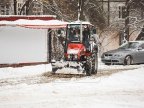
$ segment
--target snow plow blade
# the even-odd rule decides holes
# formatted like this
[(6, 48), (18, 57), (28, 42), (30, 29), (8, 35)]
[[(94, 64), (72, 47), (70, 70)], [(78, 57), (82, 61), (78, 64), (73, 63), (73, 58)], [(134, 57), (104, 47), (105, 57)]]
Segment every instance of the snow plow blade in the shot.
[(54, 73), (58, 70), (60, 70), (64, 68), (75, 69), (77, 69), (78, 72), (82, 71), (83, 72), (84, 71), (82, 67), (83, 64), (77, 62), (73, 62), (65, 61), (67, 62), (58, 61), (57, 62), (53, 62), (51, 63), (52, 65), (52, 72)]

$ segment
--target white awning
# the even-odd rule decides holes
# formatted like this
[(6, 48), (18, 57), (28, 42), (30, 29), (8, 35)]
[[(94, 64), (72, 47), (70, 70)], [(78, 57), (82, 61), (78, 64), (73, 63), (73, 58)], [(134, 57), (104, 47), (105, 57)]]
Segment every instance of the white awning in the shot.
[(57, 28), (65, 28), (68, 23), (69, 22), (66, 22), (58, 20), (47, 20), (49, 21), (41, 20), (32, 20), (22, 19), (18, 19), (20, 20), (12, 21), (0, 21), (0, 26), (19, 26), (28, 28), (39, 29), (43, 29), (54, 28), (52, 29)]

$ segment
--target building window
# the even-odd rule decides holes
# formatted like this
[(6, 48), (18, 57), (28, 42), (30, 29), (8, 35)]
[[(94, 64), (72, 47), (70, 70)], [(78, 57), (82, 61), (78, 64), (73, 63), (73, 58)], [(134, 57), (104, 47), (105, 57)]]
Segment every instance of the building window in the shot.
[(6, 15), (9, 15), (9, 10), (6, 10)]
[(1, 10), (1, 14), (4, 15), (5, 13), (5, 11), (3, 10)]
[(6, 9), (9, 9), (9, 5), (6, 5)]
[(21, 8), (22, 7), (22, 3), (18, 3), (18, 8)]
[(22, 10), (20, 9), (22, 8), (18, 8), (18, 11)]
[(126, 7), (124, 6), (119, 6), (119, 18), (125, 18), (126, 16)]
[(5, 6), (1, 5), (1, 7), (3, 10)]

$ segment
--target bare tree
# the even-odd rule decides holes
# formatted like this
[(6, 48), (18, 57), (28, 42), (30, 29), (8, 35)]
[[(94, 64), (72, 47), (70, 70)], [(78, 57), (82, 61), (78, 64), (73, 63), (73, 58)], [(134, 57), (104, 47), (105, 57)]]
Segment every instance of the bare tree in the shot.
[[(53, 0), (51, 1), (55, 1), (56, 5), (55, 6), (59, 9), (64, 20), (69, 20), (67, 21), (76, 20), (78, 19), (78, 8), (81, 8), (80, 9), (80, 20), (84, 20), (89, 21), (95, 25), (97, 25), (102, 29), (104, 28), (106, 23), (105, 18), (105, 13), (102, 9), (102, 3), (96, 2), (98, 1), (88, 0)], [(79, 7), (78, 7), (78, 3), (79, 3)], [(56, 11), (58, 11), (57, 8)]]
[(14, 15), (17, 15), (17, 0), (13, 0), (14, 4)]
[(30, 5), (33, 0), (26, 0), (26, 1), (22, 7), (20, 11), (20, 15), (21, 15), (23, 10), (24, 12), (26, 7), (26, 15), (30, 14), (29, 13), (30, 7)]

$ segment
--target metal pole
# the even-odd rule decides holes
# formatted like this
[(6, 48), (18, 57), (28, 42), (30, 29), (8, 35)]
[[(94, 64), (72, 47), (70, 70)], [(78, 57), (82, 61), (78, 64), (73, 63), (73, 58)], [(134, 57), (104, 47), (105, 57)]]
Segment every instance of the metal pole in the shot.
[(110, 23), (110, 0), (108, 0), (108, 27)]
[(52, 51), (52, 44), (51, 40), (52, 42), (51, 35), (51, 29), (48, 29), (48, 39), (47, 37), (48, 41), (47, 47), (48, 45), (47, 49), (48, 47), (48, 56), (47, 60), (50, 64), (52, 57), (51, 59)]
[(81, 12), (79, 0), (78, 1), (78, 22), (80, 19), (80, 10)]

